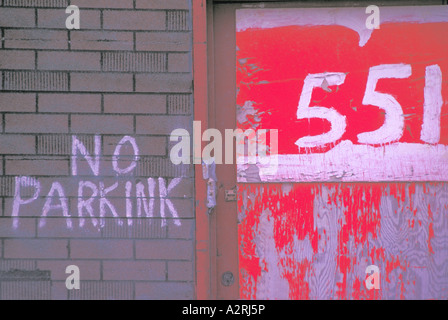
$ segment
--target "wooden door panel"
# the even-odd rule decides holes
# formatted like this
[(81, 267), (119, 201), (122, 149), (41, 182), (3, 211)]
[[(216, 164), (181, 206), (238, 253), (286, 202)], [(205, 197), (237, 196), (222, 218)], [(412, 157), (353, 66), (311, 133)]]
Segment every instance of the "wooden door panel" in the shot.
[[(379, 30), (367, 30), (354, 15), (354, 8), (300, 10), (296, 9), (254, 9), (237, 11), (236, 48), (237, 124), (240, 129), (278, 129), (278, 166), (272, 171), (272, 164), (238, 165), (238, 226), (240, 285), (240, 298), (253, 299), (446, 299), (448, 295), (448, 191), (447, 187), (448, 115), (448, 66), (446, 58), (448, 51), (448, 11), (446, 7), (381, 9), (385, 17)], [(368, 276), (366, 269), (370, 264), (378, 267), (380, 288), (367, 289), (365, 281)], [(340, 132), (325, 141), (324, 136), (340, 124), (342, 117), (345, 123)], [(368, 82), (379, 68), (387, 71), (373, 86)], [(387, 118), (395, 111), (400, 112), (391, 125)], [(429, 109), (440, 111), (429, 120)], [(382, 104), (398, 107), (393, 112)], [(314, 81), (314, 87), (306, 86), (307, 80)], [(303, 138), (322, 137), (312, 142)], [(374, 139), (365, 139), (368, 132)]]
[[(324, 183), (320, 184), (240, 184), (238, 191), (240, 263), (240, 296), (246, 299), (446, 299), (448, 295), (448, 281), (447, 277), (448, 263), (447, 249), (448, 233), (448, 186), (444, 183)], [(364, 283), (367, 277), (366, 270), (367, 265), (378, 265), (380, 272), (380, 289), (368, 290)]]

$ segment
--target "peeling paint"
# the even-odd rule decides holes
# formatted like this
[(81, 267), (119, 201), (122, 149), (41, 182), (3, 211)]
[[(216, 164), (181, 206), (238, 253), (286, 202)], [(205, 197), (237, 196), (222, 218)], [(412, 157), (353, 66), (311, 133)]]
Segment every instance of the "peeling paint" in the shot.
[[(327, 183), (323, 184), (294, 184), (284, 190), (283, 184), (239, 184), (238, 208), (244, 216), (239, 225), (241, 291), (241, 298), (247, 299), (287, 297), (293, 299), (448, 299), (448, 254), (446, 245), (448, 238), (448, 185), (444, 183), (380, 183), (376, 184), (354, 183)], [(377, 265), (381, 272), (381, 288), (377, 290), (367, 290), (364, 284), (366, 278), (365, 267), (371, 264)], [(419, 224), (410, 225), (410, 221), (421, 221)], [(243, 204), (243, 193), (247, 199)]]

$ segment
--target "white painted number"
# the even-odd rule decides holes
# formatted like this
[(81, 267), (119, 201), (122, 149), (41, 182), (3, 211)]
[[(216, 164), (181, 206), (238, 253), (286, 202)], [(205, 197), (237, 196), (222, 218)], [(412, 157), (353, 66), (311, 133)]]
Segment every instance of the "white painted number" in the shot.
[[(362, 102), (365, 105), (373, 105), (385, 111), (385, 119), (383, 125), (376, 130), (358, 134), (358, 143), (374, 145), (385, 144), (398, 141), (402, 137), (404, 130), (404, 117), (402, 107), (392, 95), (375, 91), (378, 80), (390, 78), (403, 79), (410, 77), (413, 71), (409, 64), (385, 64), (370, 67), (365, 92)], [(344, 135), (346, 127), (346, 117), (337, 112), (334, 108), (329, 108), (317, 106), (310, 107), (311, 98), (314, 88), (319, 87), (330, 92), (329, 86), (344, 84), (346, 73), (328, 73), (310, 74), (305, 78), (299, 102), (297, 113), (297, 119), (303, 119), (318, 118), (328, 120), (331, 125), (330, 131), (319, 135), (302, 137), (294, 143), (300, 148), (313, 148), (336, 142)], [(440, 139), (440, 129), (441, 109), (443, 104), (442, 93), (442, 74), (439, 65), (426, 66), (425, 81), (423, 122), (421, 132), (421, 140), (427, 143), (436, 144)]]
[(389, 94), (381, 93), (375, 91), (376, 85), (379, 79), (388, 78), (400, 78), (398, 79), (408, 78), (412, 73), (410, 65), (402, 64), (386, 64), (375, 66), (370, 68), (364, 97), (362, 103), (365, 105), (373, 105), (377, 106), (385, 111), (385, 120), (383, 126), (374, 131), (362, 133), (358, 135), (358, 142), (366, 144), (385, 144), (390, 142), (399, 140), (403, 134), (404, 124), (404, 120), (402, 107), (400, 105), (393, 96)]
[(424, 108), (423, 121), (421, 133), (421, 140), (425, 142), (435, 144), (439, 142), (440, 136), (440, 124), (441, 110), (443, 103), (441, 89), (442, 91), (442, 74), (439, 66), (437, 65), (426, 66), (424, 95)]
[(334, 108), (328, 108), (316, 106), (311, 108), (309, 107), (313, 90), (317, 86), (329, 91), (328, 86), (339, 85), (344, 84), (346, 73), (321, 73), (319, 74), (310, 74), (305, 78), (302, 92), (300, 98), (297, 113), (297, 119), (315, 118), (326, 119), (331, 123), (331, 130), (321, 135), (302, 137), (294, 143), (301, 148), (322, 146), (326, 144), (335, 142), (343, 136), (346, 126), (346, 118), (335, 110)]

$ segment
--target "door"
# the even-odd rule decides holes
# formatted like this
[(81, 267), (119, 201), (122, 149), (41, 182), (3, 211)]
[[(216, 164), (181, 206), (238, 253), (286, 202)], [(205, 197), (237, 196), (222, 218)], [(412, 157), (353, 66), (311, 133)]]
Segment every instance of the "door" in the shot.
[[(380, 7), (380, 29), (367, 28), (365, 8), (302, 8), (296, 3), (258, 4), (215, 4), (213, 15), (213, 64), (214, 90), (212, 94), (214, 126), (222, 132), (228, 128), (277, 131), (277, 146), (273, 149), (275, 134), (269, 137), (270, 159), (276, 161), (219, 165), (217, 169), (219, 188), (216, 210), (216, 280), (217, 298), (267, 299), (446, 299), (448, 295), (448, 188), (447, 184), (448, 118), (448, 65), (445, 58), (448, 52), (448, 7)], [(226, 201), (224, 193), (237, 183), (237, 202)]]

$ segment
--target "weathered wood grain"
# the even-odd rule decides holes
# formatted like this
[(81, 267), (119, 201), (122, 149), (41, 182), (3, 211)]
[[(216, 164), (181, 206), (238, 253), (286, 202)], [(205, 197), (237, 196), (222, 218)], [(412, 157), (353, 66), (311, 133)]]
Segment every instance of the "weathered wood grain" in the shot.
[[(240, 184), (238, 203), (240, 222), (239, 226), (241, 286), (240, 293), (242, 298), (263, 299), (448, 299), (448, 183), (389, 183), (373, 184), (351, 183), (327, 184)], [(372, 263), (380, 268), (380, 289), (367, 290), (364, 283), (366, 277), (365, 268)]]

